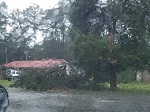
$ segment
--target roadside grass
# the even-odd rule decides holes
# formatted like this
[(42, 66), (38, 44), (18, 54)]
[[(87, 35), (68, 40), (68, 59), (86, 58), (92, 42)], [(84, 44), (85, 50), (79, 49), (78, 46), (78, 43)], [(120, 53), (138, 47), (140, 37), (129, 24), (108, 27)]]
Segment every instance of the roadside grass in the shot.
[(99, 91), (82, 90), (79, 90), (73, 92), (76, 94), (80, 94), (78, 95), (83, 94), (91, 93), (102, 94), (100, 93), (105, 94), (123, 94), (121, 93), (125, 94), (128, 93), (126, 94), (130, 93), (133, 94), (131, 93), (136, 94), (150, 94), (150, 83), (145, 83), (135, 82), (131, 82), (133, 83), (128, 83), (126, 84), (122, 83), (117, 85), (118, 89), (115, 91), (111, 91), (110, 92), (109, 87), (110, 86), (107, 82), (107, 86), (105, 90)]
[[(135, 93), (139, 94), (137, 93), (142, 94), (150, 94), (150, 83), (143, 83), (137, 82), (134, 82), (130, 83), (126, 83), (128, 84), (121, 83), (116, 86), (118, 87), (117, 91), (114, 91), (113, 93), (119, 93), (117, 92), (121, 93), (119, 92), (124, 93)], [(1, 80), (0, 79), (0, 84), (7, 88), (9, 87), (13, 87), (11, 86), (13, 85), (15, 81)], [(80, 90), (80, 89), (76, 91), (77, 90), (70, 90), (73, 91), (77, 94), (88, 93), (93, 93), (94, 91), (86, 90)], [(97, 93), (98, 92), (98, 93), (101, 92), (112, 93), (110, 90), (109, 92), (109, 85), (107, 82), (107, 86), (106, 90), (99, 91), (95, 91)]]
[(150, 83), (142, 83), (138, 82), (134, 82), (132, 83), (122, 84), (118, 84), (118, 91), (120, 91), (132, 93), (150, 93)]
[(0, 80), (0, 84), (7, 88), (10, 87), (12, 87), (10, 86), (14, 84), (14, 82), (12, 81), (4, 80)]

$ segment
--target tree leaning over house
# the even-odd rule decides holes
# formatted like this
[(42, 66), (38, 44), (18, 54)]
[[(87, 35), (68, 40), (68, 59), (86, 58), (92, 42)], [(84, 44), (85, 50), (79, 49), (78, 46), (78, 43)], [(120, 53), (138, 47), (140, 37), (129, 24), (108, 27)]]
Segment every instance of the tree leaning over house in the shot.
[[(72, 24), (72, 40), (74, 43), (73, 47), (75, 56), (80, 63), (84, 60), (95, 60), (99, 61), (99, 65), (97, 69), (104, 71), (100, 73), (94, 73), (93, 77), (97, 78), (99, 76), (104, 72), (109, 76), (110, 90), (117, 90), (117, 74), (120, 72), (125, 70), (130, 67), (134, 68), (136, 70), (143, 70), (148, 68), (150, 63), (150, 34), (150, 10), (149, 12), (150, 6), (150, 1), (146, 0), (146, 1), (139, 0), (139, 1), (135, 0), (129, 1), (131, 0), (109, 0), (105, 2), (98, 0), (88, 0), (90, 1), (82, 0), (76, 0), (71, 4), (70, 15), (70, 20)], [(87, 65), (83, 67), (85, 71), (88, 71), (87, 62)], [(92, 67), (92, 63), (91, 64)]]

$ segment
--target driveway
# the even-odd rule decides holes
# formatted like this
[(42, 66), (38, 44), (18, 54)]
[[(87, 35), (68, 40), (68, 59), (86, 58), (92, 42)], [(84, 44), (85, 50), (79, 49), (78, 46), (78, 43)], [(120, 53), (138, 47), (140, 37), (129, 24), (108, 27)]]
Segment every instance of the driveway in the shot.
[(8, 89), (10, 100), (10, 105), (7, 111), (8, 112), (150, 112), (150, 95), (145, 95), (124, 93), (106, 92), (88, 92), (80, 93), (68, 91), (63, 91), (43, 92), (37, 92), (20, 89), (13, 88), (9, 88), (11, 89)]

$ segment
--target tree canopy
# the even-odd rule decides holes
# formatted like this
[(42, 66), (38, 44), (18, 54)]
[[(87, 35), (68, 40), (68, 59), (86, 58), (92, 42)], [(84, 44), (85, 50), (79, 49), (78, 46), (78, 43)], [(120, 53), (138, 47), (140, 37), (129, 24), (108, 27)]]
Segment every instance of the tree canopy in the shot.
[[(74, 42), (74, 53), (76, 58), (80, 63), (84, 60), (100, 60), (100, 66), (105, 65), (105, 70), (110, 76), (109, 80), (111, 85), (110, 87), (111, 91), (116, 89), (116, 80), (117, 74), (121, 71), (125, 70), (130, 67), (132, 67), (137, 70), (146, 70), (150, 62), (150, 46), (149, 41), (150, 43), (149, 36), (150, 38), (149, 31), (150, 33), (149, 26), (150, 26), (149, 21), (150, 14), (149, 12), (150, 6), (149, 1), (135, 0), (129, 1), (131, 0), (107, 0), (109, 1), (91, 0), (88, 1), (84, 0), (75, 0), (72, 4), (70, 10), (70, 20), (72, 24), (72, 39)], [(101, 73), (97, 71), (100, 76)], [(103, 69), (101, 66), (99, 69)]]
[[(34, 4), (23, 10), (15, 9), (11, 12), (8, 12), (6, 3), (1, 3), (0, 9), (0, 34), (1, 32), (0, 42), (1, 50), (0, 48), (1, 57), (0, 64), (2, 64), (16, 60), (30, 60), (34, 59), (53, 58), (67, 58), (66, 50), (64, 49), (69, 49), (66, 43), (70, 42), (69, 41), (69, 29), (70, 25), (67, 24), (70, 24), (65, 22), (68, 21), (67, 10), (69, 6), (67, 0), (65, 1), (61, 1), (58, 5), (60, 6), (52, 9), (42, 10), (39, 5)], [(40, 44), (36, 42), (37, 38), (41, 38), (39, 36), (44, 39), (43, 40)]]

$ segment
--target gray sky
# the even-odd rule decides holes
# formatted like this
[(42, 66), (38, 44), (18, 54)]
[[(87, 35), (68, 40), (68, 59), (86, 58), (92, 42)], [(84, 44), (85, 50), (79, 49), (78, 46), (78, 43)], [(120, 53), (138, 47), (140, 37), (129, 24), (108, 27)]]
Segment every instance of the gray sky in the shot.
[[(14, 9), (18, 9), (22, 10), (28, 7), (33, 4), (36, 4), (40, 6), (41, 8), (46, 9), (51, 8), (56, 6), (59, 1), (60, 0), (0, 0), (0, 2), (3, 1), (5, 1), (8, 6), (8, 10), (10, 10), (10, 11)], [(40, 42), (44, 39), (40, 37), (42, 37), (42, 36), (40, 32), (38, 32), (36, 36), (37, 36), (36, 43)]]
[(38, 4), (41, 8), (45, 9), (56, 6), (59, 0), (0, 0), (1, 1), (5, 1), (7, 3), (9, 11), (10, 10), (19, 8), (17, 9), (21, 9), (21, 10), (26, 8), (30, 5), (34, 3)]

